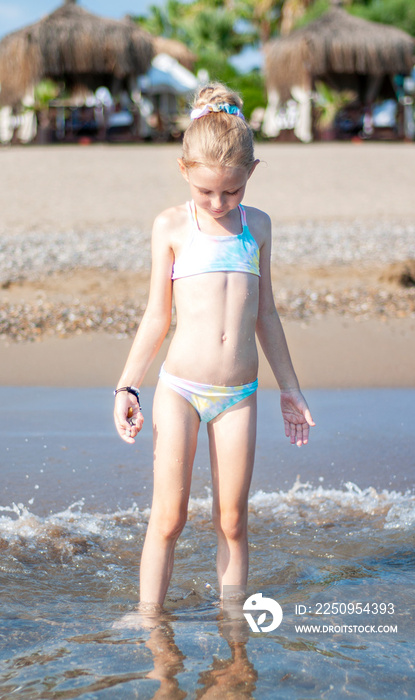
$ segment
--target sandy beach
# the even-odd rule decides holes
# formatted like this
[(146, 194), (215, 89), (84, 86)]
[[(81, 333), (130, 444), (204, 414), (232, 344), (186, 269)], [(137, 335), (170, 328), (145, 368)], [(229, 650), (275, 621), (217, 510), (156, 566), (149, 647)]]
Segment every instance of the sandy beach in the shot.
[[(1, 148), (0, 153), (0, 323), (0, 381), (3, 385), (110, 386), (116, 381), (146, 302), (150, 264), (150, 235), (152, 220), (160, 210), (188, 198), (187, 186), (177, 170), (180, 145), (111, 145)], [(273, 272), (275, 296), (303, 387), (415, 387), (415, 288), (400, 283), (406, 261), (415, 259), (415, 240), (413, 190), (414, 144), (336, 144), (307, 145), (258, 144), (257, 155), (262, 161), (248, 187), (245, 203), (263, 208), (271, 215), (274, 239)], [(260, 378), (263, 386), (274, 386), (265, 362), (261, 361)], [(145, 381), (150, 385), (156, 380), (158, 360)]]

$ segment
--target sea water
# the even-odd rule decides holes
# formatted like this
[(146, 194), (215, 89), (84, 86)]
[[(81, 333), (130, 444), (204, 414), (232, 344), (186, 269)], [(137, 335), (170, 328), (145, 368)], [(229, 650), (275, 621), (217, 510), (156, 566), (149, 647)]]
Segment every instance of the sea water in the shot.
[[(134, 446), (122, 444), (112, 425), (112, 395), (109, 389), (79, 389), (1, 388), (0, 429), (1, 488), (0, 493), (1, 609), (0, 698), (203, 698), (312, 699), (375, 698), (415, 698), (414, 649), (415, 520), (413, 422), (415, 399), (414, 390), (312, 391), (306, 393), (316, 422), (308, 447), (291, 446), (284, 437), (277, 392), (260, 389), (256, 463), (249, 502), (250, 574), (247, 597), (262, 595), (263, 609), (252, 615), (258, 631), (251, 629), (241, 603), (219, 605), (215, 568), (216, 543), (211, 521), (211, 494), (206, 431), (202, 426), (194, 470), (188, 522), (177, 544), (174, 573), (164, 611), (144, 625), (139, 619), (134, 627), (122, 627), (119, 622), (134, 609), (138, 598), (139, 559), (150, 511), (152, 482), (151, 389), (142, 390), (145, 425)], [(283, 614), (281, 624), (268, 631), (274, 620), (269, 601), (278, 603)]]

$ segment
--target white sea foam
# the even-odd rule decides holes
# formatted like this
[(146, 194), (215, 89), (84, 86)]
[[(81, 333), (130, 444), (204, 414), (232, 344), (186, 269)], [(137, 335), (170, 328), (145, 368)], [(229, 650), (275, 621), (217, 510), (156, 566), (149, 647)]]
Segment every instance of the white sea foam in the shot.
[(342, 520), (349, 517), (357, 520), (363, 515), (366, 526), (370, 520), (371, 516), (376, 517), (379, 526), (379, 516), (384, 519), (383, 525), (385, 529), (396, 528), (409, 529), (415, 521), (415, 495), (408, 491), (404, 493), (384, 489), (379, 491), (372, 487), (362, 489), (352, 482), (346, 482), (343, 489), (328, 489), (321, 486), (315, 487), (308, 483), (302, 483), (298, 478), (293, 486), (287, 492), (281, 491), (266, 493), (258, 490), (249, 500), (249, 505), (254, 513), (274, 516), (292, 521), (299, 518), (312, 521), (319, 520), (326, 518)]
[[(404, 493), (388, 489), (376, 490), (373, 486), (362, 489), (352, 482), (345, 483), (342, 489), (330, 489), (320, 486), (316, 487), (307, 482), (303, 484), (298, 477), (292, 487), (287, 491), (282, 490), (271, 492), (259, 490), (252, 494), (249, 500), (250, 512), (259, 517), (273, 517), (282, 520), (295, 521), (299, 519), (313, 521), (328, 518), (341, 520), (348, 517), (358, 520), (360, 516), (365, 516), (365, 525), (370, 521), (370, 517), (383, 518), (383, 528), (388, 529), (410, 529), (415, 521), (415, 495), (409, 491)], [(210, 512), (212, 505), (212, 497), (190, 499), (189, 509), (192, 514)]]
[(72, 504), (62, 511), (44, 517), (34, 514), (24, 505), (20, 503), (9, 506), (0, 506), (0, 510), (3, 514), (0, 518), (0, 536), (7, 540), (14, 540), (18, 538), (32, 539), (50, 535), (63, 537), (68, 535), (73, 536), (92, 537), (90, 536), (110, 537), (114, 536), (116, 530), (120, 531), (132, 525), (139, 528), (143, 528), (148, 516), (148, 509), (140, 511), (135, 503), (127, 510), (118, 510), (112, 513), (88, 513), (84, 508), (86, 502), (82, 499)]
[[(330, 489), (303, 483), (298, 478), (289, 490), (272, 492), (256, 491), (249, 499), (249, 510), (254, 517), (283, 523), (304, 522), (316, 523), (352, 520), (355, 527), (370, 525), (371, 521), (376, 522), (376, 528), (408, 530), (415, 524), (415, 497), (414, 493), (383, 490), (379, 491), (372, 487), (362, 489), (352, 482), (347, 482), (342, 489)], [(109, 513), (88, 512), (83, 499), (68, 506), (65, 510), (42, 517), (33, 513), (22, 503), (0, 507), (0, 537), (9, 542), (22, 538), (26, 540), (50, 537), (61, 539), (75, 536), (89, 538), (119, 539), (126, 540), (134, 536), (136, 529), (143, 531), (147, 523), (150, 512), (149, 508), (141, 509), (134, 503), (130, 508)], [(205, 497), (191, 497), (189, 501), (189, 519), (196, 520), (200, 517), (210, 517), (212, 506), (212, 497), (209, 492)]]

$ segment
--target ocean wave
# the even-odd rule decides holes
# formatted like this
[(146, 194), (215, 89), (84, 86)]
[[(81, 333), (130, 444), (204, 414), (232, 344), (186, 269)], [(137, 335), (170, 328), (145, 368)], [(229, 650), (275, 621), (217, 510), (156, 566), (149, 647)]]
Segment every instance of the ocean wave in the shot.
[(81, 499), (67, 507), (65, 510), (45, 516), (40, 516), (31, 512), (28, 507), (21, 503), (8, 506), (0, 506), (0, 551), (11, 547), (13, 551), (36, 551), (52, 561), (71, 559), (74, 555), (85, 554), (95, 548), (101, 549), (104, 543), (110, 544), (108, 549), (112, 549), (122, 543), (126, 543), (137, 538), (137, 533), (144, 532), (150, 509), (140, 510), (135, 503), (129, 509), (108, 513), (94, 513), (85, 511), (85, 500)]
[(411, 491), (401, 492), (387, 489), (377, 490), (372, 486), (362, 489), (353, 482), (346, 482), (343, 489), (329, 489), (321, 486), (315, 487), (308, 482), (302, 483), (298, 477), (293, 486), (287, 492), (281, 491), (268, 493), (258, 490), (249, 500), (249, 504), (252, 511), (257, 514), (270, 514), (275, 517), (291, 520), (300, 518), (312, 522), (321, 521), (322, 518), (336, 520), (350, 519), (367, 523), (371, 520), (376, 520), (377, 526), (381, 526), (385, 529), (409, 529), (415, 524), (415, 496)]
[[(249, 509), (251, 516), (257, 519), (278, 521), (282, 524), (301, 521), (312, 524), (321, 524), (329, 522), (354, 521), (356, 527), (375, 524), (376, 528), (408, 530), (415, 524), (415, 495), (408, 491), (404, 493), (384, 489), (380, 491), (371, 486), (363, 489), (351, 482), (345, 483), (343, 489), (332, 489), (312, 486), (309, 482), (303, 483), (298, 478), (288, 491), (281, 490), (272, 492), (258, 490), (249, 497)], [(0, 537), (4, 546), (7, 542), (39, 540), (49, 537), (62, 541), (62, 546), (70, 548), (74, 538), (127, 540), (137, 535), (137, 529), (144, 532), (150, 513), (150, 508), (140, 509), (135, 502), (129, 508), (108, 513), (88, 512), (85, 507), (85, 499), (81, 499), (62, 511), (44, 516), (37, 515), (22, 503), (0, 507)], [(210, 516), (212, 505), (212, 497), (209, 491), (205, 497), (191, 497), (189, 501), (189, 521), (196, 521)]]
[[(345, 482), (343, 489), (316, 487), (307, 482), (303, 483), (298, 476), (292, 487), (286, 491), (281, 490), (270, 492), (258, 490), (249, 497), (249, 512), (259, 518), (293, 522), (300, 520), (314, 524), (323, 522), (329, 519), (341, 521), (350, 519), (367, 524), (371, 519), (376, 521), (377, 527), (381, 526), (385, 529), (409, 529), (415, 524), (415, 494), (409, 491), (401, 492), (387, 489), (377, 490), (372, 486), (362, 489), (353, 482)], [(191, 498), (189, 502), (189, 511), (192, 516), (212, 510), (212, 497), (202, 498)]]

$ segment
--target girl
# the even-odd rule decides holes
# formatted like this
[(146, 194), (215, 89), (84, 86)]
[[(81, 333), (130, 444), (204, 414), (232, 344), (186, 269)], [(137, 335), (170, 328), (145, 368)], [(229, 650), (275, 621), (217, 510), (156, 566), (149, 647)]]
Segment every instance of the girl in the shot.
[(221, 84), (213, 84), (199, 90), (183, 142), (183, 155), (179, 162), (181, 173), (190, 186), (191, 202), (166, 210), (156, 218), (152, 235), (152, 272), (148, 304), (116, 391), (115, 422), (120, 437), (130, 445), (144, 424), (138, 400), (138, 389), (170, 326), (173, 292), (177, 314), (177, 326), (156, 388), (153, 409), (154, 455), (154, 485), (152, 509), (142, 554), (140, 574), (140, 599), (143, 604), (163, 605), (172, 572), (175, 544), (186, 522), (192, 470), (200, 421), (207, 422), (213, 487), (213, 521), (218, 540), (217, 568), (220, 590), (227, 584), (240, 591), (245, 588), (248, 571), (247, 502), (253, 466), (256, 435), (256, 399), (258, 359), (255, 337), (256, 333), (281, 390), (281, 406), (287, 437), (299, 446), (308, 442), (309, 427), (314, 424), (294, 371), (272, 294), (270, 272), (271, 226), (269, 217), (262, 211), (241, 205), (247, 183), (259, 161), (254, 158), (252, 132), (243, 118), (241, 98)]

